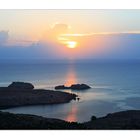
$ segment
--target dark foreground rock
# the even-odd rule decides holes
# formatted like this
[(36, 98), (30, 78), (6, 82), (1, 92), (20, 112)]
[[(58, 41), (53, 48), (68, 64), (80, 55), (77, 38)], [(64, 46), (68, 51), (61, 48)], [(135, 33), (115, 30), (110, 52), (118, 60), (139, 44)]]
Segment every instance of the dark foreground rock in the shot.
[(91, 88), (91, 87), (85, 84), (75, 84), (71, 85), (70, 87), (68, 87), (64, 85), (60, 85), (55, 87), (55, 89), (66, 89), (79, 90), (83, 90)]
[(115, 112), (117, 113), (108, 114), (107, 116), (99, 118), (92, 117), (92, 120), (88, 122), (84, 123), (83, 123), (86, 128), (89, 129), (93, 129), (112, 130), (122, 129), (122, 130), (126, 129), (130, 130), (128, 129), (140, 129), (140, 110), (128, 110), (130, 111)]
[(14, 114), (6, 112), (0, 112), (0, 129), (19, 129), (17, 130), (22, 129), (20, 130), (25, 129), (51, 129), (55, 130), (62, 129), (85, 129), (85, 127), (81, 124), (75, 123), (77, 122), (72, 122), (72, 123), (57, 119), (46, 118), (39, 116), (32, 115), (18, 114)]
[[(15, 83), (14, 83), (9, 87), (0, 87), (0, 107), (1, 109), (5, 109), (7, 108), (20, 106), (31, 105), (38, 105), (49, 104), (53, 104), (66, 103), (71, 101), (71, 100), (76, 98), (76, 96), (75, 94), (71, 94), (66, 92), (57, 91), (49, 90), (37, 89), (25, 88), (18, 88), (24, 85), (23, 83), (16, 83), (16, 86), (15, 85)], [(31, 86), (28, 84), (26, 84), (25, 83), (26, 87)], [(15, 87), (18, 87), (17, 89)], [(12, 85), (12, 89), (11, 87)]]
[(4, 112), (0, 112), (0, 129), (49, 129), (56, 130), (60, 129), (64, 130), (69, 130), (74, 129), (78, 130), (82, 129), (87, 130), (85, 129), (98, 130), (137, 130), (135, 129), (140, 130), (140, 110), (132, 110), (128, 111), (124, 111), (110, 114), (104, 117), (99, 118), (93, 117), (91, 121), (83, 123), (72, 122), (68, 122), (58, 119), (45, 118), (40, 116), (23, 114), (15, 114)]

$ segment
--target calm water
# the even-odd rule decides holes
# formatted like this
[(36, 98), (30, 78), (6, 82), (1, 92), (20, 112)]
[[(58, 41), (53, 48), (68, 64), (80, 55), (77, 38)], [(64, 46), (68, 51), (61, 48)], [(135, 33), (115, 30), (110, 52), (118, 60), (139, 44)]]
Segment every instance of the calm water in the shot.
[[(130, 109), (140, 109), (140, 62), (104, 62), (74, 63), (49, 63), (41, 62), (43, 63), (36, 62), (32, 63), (25, 63), (19, 64), (21, 63), (0, 63), (0, 86), (6, 86), (12, 82), (10, 81), (24, 81), (30, 82), (34, 84), (36, 89), (37, 88), (54, 89), (54, 86), (63, 84), (68, 85), (76, 83), (86, 83), (92, 87), (90, 90), (75, 92), (74, 93), (78, 94), (80, 98), (80, 101), (73, 101), (69, 103), (56, 105), (46, 105), (32, 106), (20, 107), (8, 109), (6, 111), (17, 113), (33, 114), (47, 117), (63, 119), (69, 121), (77, 121), (81, 122), (90, 120), (91, 116), (94, 115), (99, 117), (107, 114), (107, 113)], [(66, 90), (69, 92), (73, 92), (74, 91)]]

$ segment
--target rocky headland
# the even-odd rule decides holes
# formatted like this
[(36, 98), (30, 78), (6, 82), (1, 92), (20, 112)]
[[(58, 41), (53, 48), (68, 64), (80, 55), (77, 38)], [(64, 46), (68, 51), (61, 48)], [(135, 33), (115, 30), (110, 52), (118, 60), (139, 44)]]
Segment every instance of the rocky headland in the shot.
[(37, 105), (50, 104), (54, 104), (65, 103), (69, 102), (74, 99), (76, 99), (76, 96), (78, 95), (67, 93), (68, 92), (57, 91), (41, 89), (34, 89), (34, 86), (30, 83), (18, 82), (14, 82), (7, 87), (0, 87), (0, 109), (3, 109), (13, 107), (29, 105)]

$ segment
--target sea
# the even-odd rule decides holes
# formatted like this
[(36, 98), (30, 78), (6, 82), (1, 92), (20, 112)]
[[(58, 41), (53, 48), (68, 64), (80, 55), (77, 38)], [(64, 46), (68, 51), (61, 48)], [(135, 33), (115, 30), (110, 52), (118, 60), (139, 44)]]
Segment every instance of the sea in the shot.
[(30, 114), (42, 116), (49, 118), (56, 118), (72, 122), (86, 122), (90, 120), (93, 115), (97, 117), (101, 117), (114, 112), (126, 110), (136, 110), (140, 109), (140, 60), (116, 60), (109, 61), (85, 60), (69, 60), (65, 61), (53, 60), (34, 60), (30, 61), (17, 61), (19, 62), (12, 61), (0, 61), (0, 87), (7, 86), (12, 82), (15, 81), (31, 82), (34, 85), (36, 89), (48, 89), (55, 90), (54, 87), (58, 85), (63, 85), (70, 86), (71, 84), (84, 83), (92, 87), (91, 89), (80, 91), (66, 90), (62, 90), (64, 91), (77, 94), (81, 100), (72, 100), (71, 102), (67, 103), (51, 105), (40, 105), (20, 107), (16, 107), (8, 109), (2, 110), (4, 111), (14, 113)]

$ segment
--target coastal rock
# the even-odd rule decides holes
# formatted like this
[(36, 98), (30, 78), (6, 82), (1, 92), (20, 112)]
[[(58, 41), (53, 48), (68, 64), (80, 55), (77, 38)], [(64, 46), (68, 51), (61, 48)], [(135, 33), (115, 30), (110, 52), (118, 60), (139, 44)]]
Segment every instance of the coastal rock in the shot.
[(91, 119), (91, 121), (93, 121), (97, 119), (97, 117), (96, 116), (92, 116)]
[(58, 85), (60, 86), (56, 86), (55, 89), (70, 89), (70, 87), (67, 87), (63, 85)]
[(55, 89), (67, 89), (78, 90), (82, 90), (91, 88), (91, 87), (85, 84), (74, 84), (69, 87), (62, 85), (56, 86)]
[(82, 90), (91, 88), (91, 87), (85, 84), (73, 84), (73, 86), (72, 84), (70, 88), (74, 90)]
[(17, 82), (13, 82), (12, 84), (7, 87), (0, 87), (0, 109), (4, 109), (12, 107), (30, 105), (39, 105), (54, 104), (65, 103), (69, 102), (74, 99), (75, 100), (77, 96), (76, 94), (66, 93), (68, 92), (56, 91), (51, 90), (37, 89), (33, 89), (34, 87), (33, 85), (29, 83)]
[(8, 87), (8, 88), (15, 89), (19, 89), (30, 90), (34, 89), (34, 87), (31, 83), (19, 82), (12, 82)]

